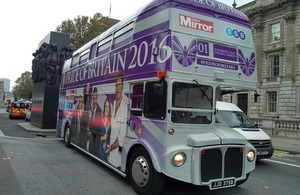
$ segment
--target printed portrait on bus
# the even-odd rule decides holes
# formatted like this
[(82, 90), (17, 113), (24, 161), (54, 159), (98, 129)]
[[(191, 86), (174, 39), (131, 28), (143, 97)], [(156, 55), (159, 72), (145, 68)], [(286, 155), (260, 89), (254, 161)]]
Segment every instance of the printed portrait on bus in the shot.
[(89, 111), (91, 106), (90, 93), (91, 89), (90, 91), (90, 83), (88, 80), (84, 89), (84, 109), (85, 111)]
[[(88, 142), (87, 147), (88, 145), (90, 150), (90, 143), (92, 133), (94, 133), (99, 132), (99, 128), (101, 124), (102, 115), (102, 111), (98, 102), (99, 96), (98, 88), (94, 86), (92, 94), (92, 99), (90, 115), (90, 120), (89, 129), (87, 133), (88, 138)], [(95, 154), (96, 149), (95, 144), (93, 146), (93, 151)]]
[(81, 132), (82, 138), (82, 147), (89, 151), (90, 132), (90, 126), (89, 128), (90, 123), (91, 113), (91, 96), (90, 92), (91, 90), (90, 83), (88, 80), (84, 89), (84, 112), (82, 116), (82, 124), (81, 128), (82, 134)]
[(101, 114), (101, 109), (99, 104), (98, 103), (98, 96), (99, 96), (97, 87), (94, 87), (92, 95), (92, 119), (94, 119)]
[(122, 74), (119, 74), (116, 79), (115, 86), (115, 101), (114, 99), (111, 121), (111, 133), (109, 143), (111, 144), (107, 146), (107, 147), (106, 153), (109, 153), (108, 160), (109, 163), (116, 167), (120, 167), (121, 165), (121, 154), (122, 150), (123, 140), (126, 134), (127, 125), (126, 120), (127, 122), (127, 105), (123, 98), (124, 79)]
[(84, 107), (83, 94), (77, 94), (77, 96), (75, 98), (75, 110), (73, 112), (73, 120), (72, 124), (76, 127), (76, 140), (79, 145), (80, 143), (80, 133), (82, 124), (82, 115), (84, 111)]
[(110, 144), (109, 141), (110, 141), (111, 123), (111, 104), (108, 99), (107, 97), (104, 102), (103, 109), (103, 113), (102, 120), (100, 128), (100, 135), (99, 152), (99, 156), (101, 160), (107, 161), (107, 158), (108, 154), (104, 152), (107, 150), (107, 146), (111, 145)]

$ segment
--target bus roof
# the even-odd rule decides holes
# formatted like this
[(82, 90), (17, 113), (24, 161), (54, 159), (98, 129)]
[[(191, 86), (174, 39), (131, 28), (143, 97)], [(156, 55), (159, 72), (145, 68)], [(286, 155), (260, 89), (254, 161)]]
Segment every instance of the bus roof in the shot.
[(83, 85), (87, 80), (94, 82), (111, 82), (120, 70), (129, 80), (156, 77), (156, 72), (161, 70), (169, 72), (168, 76), (172, 77), (209, 83), (218, 83), (229, 91), (240, 91), (246, 89), (255, 90), (257, 86), (257, 67), (252, 34), (249, 20), (245, 14), (229, 6), (213, 0), (154, 0), (137, 11), (137, 12), (121, 21), (73, 53), (73, 57), (65, 62), (63, 72), (67, 72), (66, 86), (71, 87), (80, 83)]
[(220, 2), (213, 0), (206, 1), (202, 0), (154, 0), (141, 7), (133, 13), (120, 21), (116, 24), (98, 36), (93, 39), (88, 43), (83, 46), (73, 53), (75, 54), (84, 50), (93, 43), (97, 40), (104, 38), (113, 33), (120, 28), (125, 25), (134, 20), (138, 21), (143, 19), (149, 16), (149, 13), (154, 14), (152, 11), (157, 12), (162, 10), (160, 9), (156, 10), (154, 9), (164, 4), (168, 4), (161, 9), (165, 9), (172, 7), (180, 7), (180, 9), (186, 9), (187, 6), (190, 11), (191, 7), (198, 12), (202, 9), (202, 13), (213, 13), (217, 18), (230, 19), (233, 23), (234, 21), (242, 25), (246, 25), (244, 26), (250, 27), (249, 19), (244, 13), (234, 8)]

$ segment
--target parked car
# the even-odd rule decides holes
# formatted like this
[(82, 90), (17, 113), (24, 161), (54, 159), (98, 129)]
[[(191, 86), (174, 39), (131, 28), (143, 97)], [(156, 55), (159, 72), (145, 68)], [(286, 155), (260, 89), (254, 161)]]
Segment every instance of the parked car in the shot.
[(31, 119), (31, 105), (26, 109), (25, 110), (25, 121), (30, 121)]
[(274, 148), (270, 136), (266, 133), (260, 128), (236, 105), (232, 103), (218, 101), (216, 106), (217, 110), (216, 115), (216, 122), (223, 124), (232, 128), (240, 133), (247, 138), (248, 142), (252, 144), (256, 148), (257, 152), (257, 159), (271, 158), (274, 152)]
[(25, 118), (25, 110), (26, 106), (25, 102), (19, 101), (15, 101), (17, 102), (11, 102), (9, 112), (9, 117), (10, 119), (15, 118)]

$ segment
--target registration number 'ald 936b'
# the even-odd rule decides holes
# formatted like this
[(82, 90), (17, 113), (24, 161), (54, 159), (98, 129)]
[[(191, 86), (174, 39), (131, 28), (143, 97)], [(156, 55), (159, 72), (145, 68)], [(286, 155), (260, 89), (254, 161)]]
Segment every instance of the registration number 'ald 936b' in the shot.
[(236, 186), (235, 185), (235, 179), (231, 178), (233, 179), (229, 179), (214, 181), (212, 181), (210, 187), (211, 190), (223, 188)]

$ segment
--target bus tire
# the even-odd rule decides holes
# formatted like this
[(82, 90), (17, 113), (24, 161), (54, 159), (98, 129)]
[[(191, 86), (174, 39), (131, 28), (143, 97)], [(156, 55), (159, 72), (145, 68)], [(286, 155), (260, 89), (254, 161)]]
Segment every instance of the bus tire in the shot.
[(129, 180), (133, 188), (137, 194), (150, 195), (156, 195), (161, 194), (164, 188), (165, 180), (165, 178), (163, 174), (157, 172), (154, 168), (150, 157), (148, 153), (144, 147), (139, 147), (135, 149), (130, 157), (129, 162)]
[(71, 147), (71, 140), (70, 142), (71, 135), (71, 131), (69, 125), (67, 124), (64, 131), (64, 142), (66, 147), (69, 148)]
[(243, 180), (237, 182), (236, 185), (238, 185), (236, 186), (241, 185), (247, 181), (250, 175), (250, 173), (247, 173), (246, 178)]

